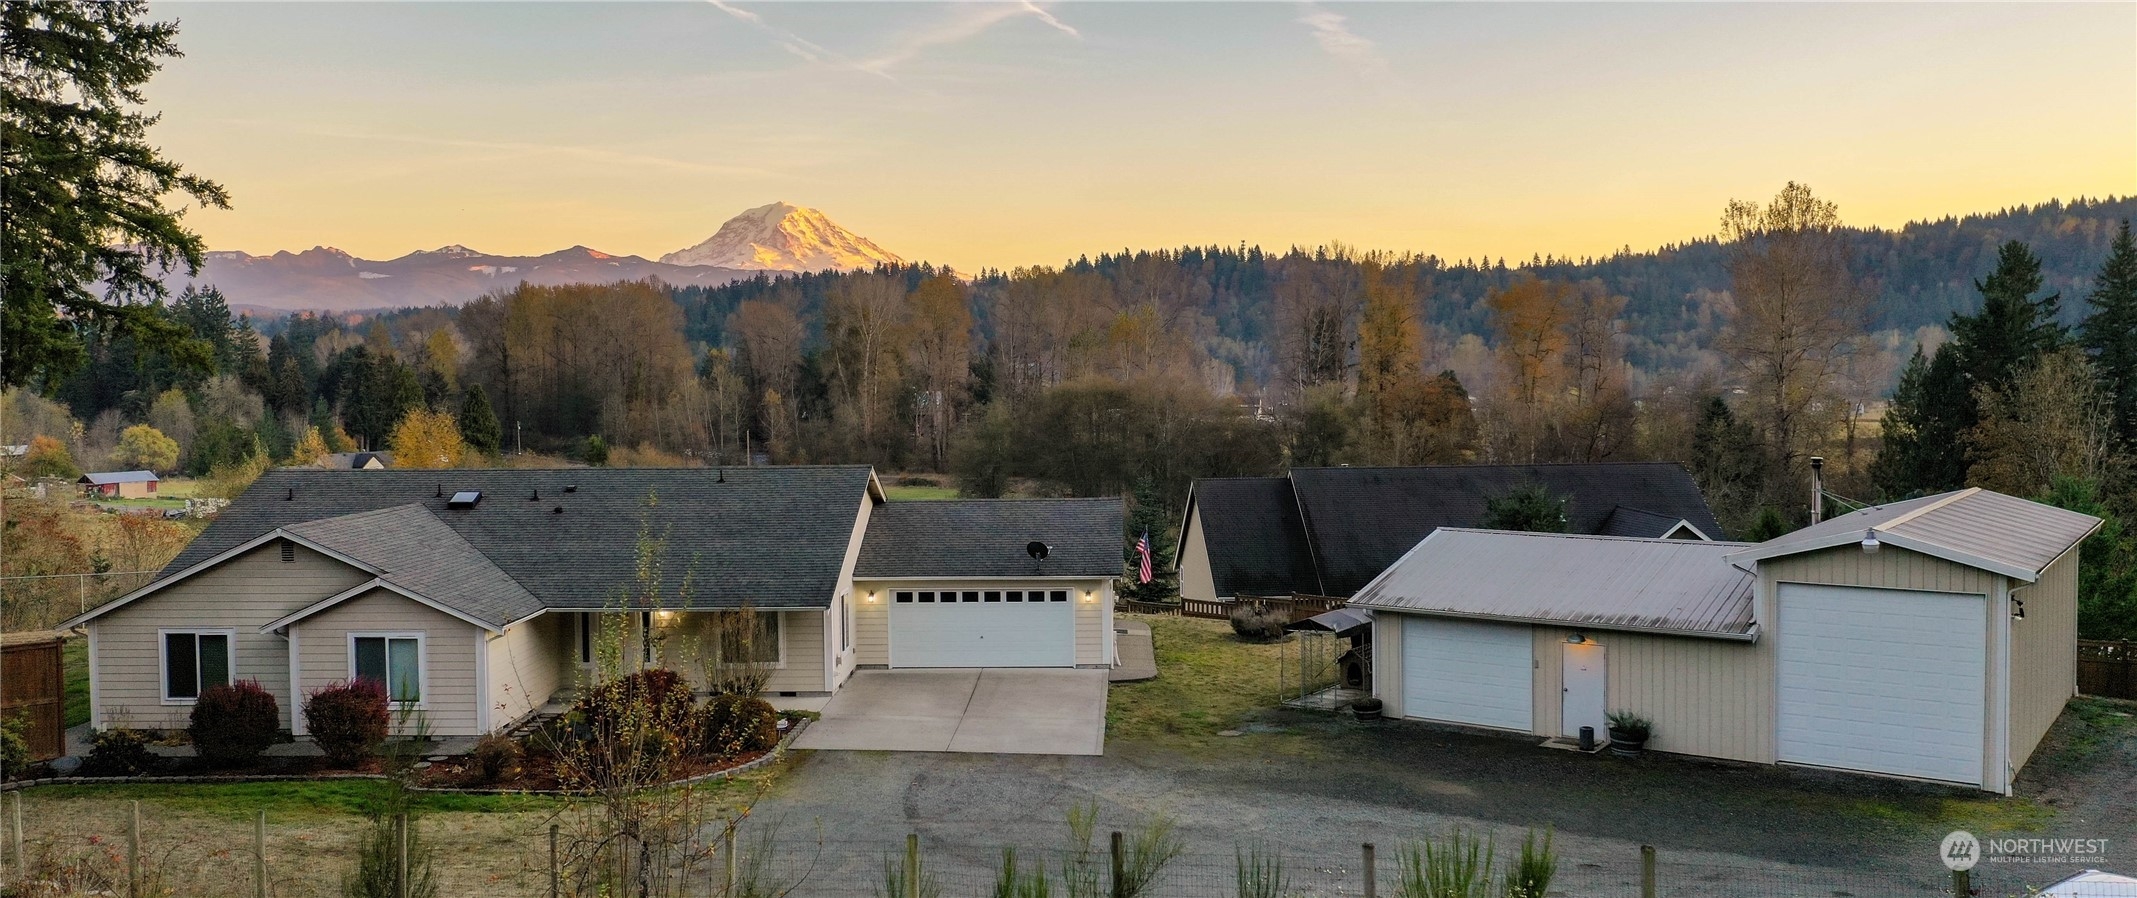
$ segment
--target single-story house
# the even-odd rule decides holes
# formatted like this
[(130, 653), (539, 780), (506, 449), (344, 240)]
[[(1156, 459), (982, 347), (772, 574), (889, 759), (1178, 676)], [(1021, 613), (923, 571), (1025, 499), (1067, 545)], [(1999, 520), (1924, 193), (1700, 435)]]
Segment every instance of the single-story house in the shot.
[(314, 466), (323, 468), (338, 470), (381, 470), (391, 466), (391, 454), (386, 452), (344, 452), (324, 454)]
[(1440, 528), (1356, 594), (1351, 605), (1373, 612), (1374, 687), (1390, 715), (1557, 737), (1575, 737), (1584, 725), (1603, 737), (1609, 711), (1629, 710), (1654, 722), (1649, 748), (1681, 754), (1841, 769), (1961, 784), (2008, 795), (2016, 775), (2076, 689), (2077, 546), (2102, 523), (2097, 518), (1977, 488), (1859, 510), (1760, 544), (1729, 543)]
[[(334, 471), (285, 467), (265, 473), (147, 586), (64, 624), (87, 629), (93, 727), (182, 728), (201, 689), (235, 680), (256, 680), (278, 698), (287, 728), (302, 736), (301, 696), (339, 680), (376, 678), (440, 735), (473, 735), (504, 730), (584, 684), (608, 647), (631, 665), (666, 665), (694, 676), (706, 663), (763, 665), (774, 697), (829, 695), (861, 667), (1111, 667), (1113, 580), (1121, 571), (1124, 506), (1118, 498), (890, 503), (867, 465), (768, 468)], [(709, 632), (716, 615), (756, 614), (758, 638), (727, 644)], [(637, 586), (641, 543), (661, 547), (658, 598)]]
[(1676, 463), (1592, 463), (1574, 464), (1294, 468), (1286, 476), (1200, 479), (1191, 486), (1174, 561), (1183, 598), (1228, 601), (1238, 596), (1292, 595), (1350, 596), (1439, 527), (1475, 527), (1482, 522), (1488, 500), (1532, 484), (1564, 498), (1568, 533), (1703, 540), (1721, 538), (1721, 529), (1691, 475)]
[(91, 473), (84, 475), (76, 482), (84, 487), (85, 493), (108, 498), (151, 498), (156, 494), (160, 478), (153, 472), (145, 470), (134, 471)]

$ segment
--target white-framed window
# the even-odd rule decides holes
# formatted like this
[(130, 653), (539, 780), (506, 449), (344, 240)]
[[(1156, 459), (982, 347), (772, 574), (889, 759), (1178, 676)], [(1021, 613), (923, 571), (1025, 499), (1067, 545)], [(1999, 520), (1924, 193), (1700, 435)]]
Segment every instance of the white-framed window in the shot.
[(842, 598), (840, 626), (841, 641), (840, 646), (842, 651), (851, 651), (853, 647), (853, 634), (855, 627), (855, 614), (853, 597), (850, 593)]
[(349, 633), (349, 668), (351, 680), (365, 679), (380, 683), (385, 687), (390, 701), (420, 708), (424, 703), (425, 670), (424, 636), (420, 633)]
[(234, 629), (173, 630), (159, 630), (159, 663), (162, 685), (162, 701), (167, 704), (190, 704), (197, 700), (203, 691), (214, 686), (228, 685), (235, 680)]
[(764, 611), (755, 613), (756, 626), (753, 633), (745, 640), (739, 633), (723, 632), (720, 637), (720, 658), (723, 663), (750, 662), (764, 664), (784, 663), (781, 614), (777, 612)]
[(597, 622), (594, 612), (579, 612), (574, 615), (576, 626), (576, 653), (579, 664), (590, 665), (595, 661), (594, 654)]

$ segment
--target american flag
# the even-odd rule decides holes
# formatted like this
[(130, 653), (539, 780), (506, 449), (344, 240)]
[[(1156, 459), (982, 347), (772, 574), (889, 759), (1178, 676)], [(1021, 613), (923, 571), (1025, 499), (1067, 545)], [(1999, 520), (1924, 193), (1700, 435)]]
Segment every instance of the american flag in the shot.
[(1139, 583), (1148, 585), (1153, 579), (1153, 565), (1149, 535), (1146, 530), (1139, 539), (1136, 545), (1136, 550), (1140, 556)]

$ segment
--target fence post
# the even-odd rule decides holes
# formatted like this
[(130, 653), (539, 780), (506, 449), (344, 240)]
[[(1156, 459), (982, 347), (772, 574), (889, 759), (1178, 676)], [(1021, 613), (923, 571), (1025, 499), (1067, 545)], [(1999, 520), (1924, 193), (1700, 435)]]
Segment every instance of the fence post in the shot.
[(78, 603), (81, 613), (85, 614), (86, 610), (87, 574), (77, 575), (78, 585)]
[(128, 836), (128, 898), (139, 898), (140, 862), (140, 809), (138, 799), (131, 802), (131, 815)]
[(396, 816), (395, 835), (397, 845), (395, 891), (397, 898), (410, 898), (409, 817), (405, 812)]
[(1362, 845), (1363, 860), (1363, 898), (1377, 898), (1377, 869), (1375, 844), (1367, 842)]
[(1656, 849), (1650, 845), (1642, 845), (1640, 849), (1641, 853), (1641, 898), (1655, 898), (1657, 891), (1656, 858)]
[(254, 891), (255, 898), (267, 898), (268, 892), (266, 854), (266, 810), (259, 810), (256, 817), (254, 839), (255, 856), (254, 873), (255, 886)]
[(722, 850), (725, 856), (724, 870), (725, 874), (725, 891), (722, 895), (732, 895), (736, 886), (738, 867), (736, 852), (736, 824), (731, 822), (725, 829), (722, 836)]
[(19, 789), (13, 793), (13, 854), (18, 874), (25, 882), (30, 874), (30, 870), (25, 849), (25, 837), (23, 807), (23, 791)]
[(1972, 894), (1970, 879), (1970, 870), (1953, 870), (1952, 875), (1952, 885), (1954, 898), (1966, 898)]
[(919, 866), (919, 839), (917, 833), (909, 833), (906, 840), (904, 877), (906, 888), (906, 898), (919, 898), (921, 880)]
[(1125, 871), (1123, 835), (1119, 830), (1111, 831), (1110, 840), (1111, 872), (1111, 886), (1110, 893), (1113, 898), (1126, 898), (1124, 878)]
[(559, 852), (558, 846), (560, 824), (552, 823), (549, 828), (549, 898), (561, 898), (561, 884)]

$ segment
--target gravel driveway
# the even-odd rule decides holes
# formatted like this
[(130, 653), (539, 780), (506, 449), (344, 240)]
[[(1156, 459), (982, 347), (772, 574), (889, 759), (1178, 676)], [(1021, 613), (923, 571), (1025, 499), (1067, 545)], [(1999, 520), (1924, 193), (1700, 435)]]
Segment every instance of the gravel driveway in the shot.
[[(920, 834), (931, 869), (945, 876), (945, 896), (984, 890), (1005, 843), (1030, 851), (1062, 845), (1068, 808), (1096, 802), (1101, 830), (1134, 828), (1158, 816), (1171, 818), (1189, 849), (1167, 894), (1229, 894), (1237, 845), (1279, 845), (1297, 889), (1312, 894), (1357, 894), (1360, 842), (1381, 845), (1381, 881), (1392, 881), (1395, 847), (1421, 834), (1442, 835), (1455, 825), (1494, 835), (1503, 858), (1532, 826), (1554, 831), (1564, 895), (1637, 895), (1639, 845), (1658, 845), (1664, 895), (1935, 895), (1948, 881), (1935, 849), (1945, 832), (1964, 827), (1982, 836), (2110, 838), (2106, 869), (2137, 870), (2137, 726), (2115, 723), (2080, 749), (2067, 747), (2069, 716), (2043, 749), (2044, 762), (2021, 783), (2021, 799), (2003, 800), (1955, 789), (1797, 769), (1726, 764), (1655, 756), (1630, 761), (1536, 748), (1533, 740), (1458, 732), (1412, 723), (1357, 724), (1327, 716), (1270, 711), (1237, 737), (1173, 745), (1111, 740), (1102, 758), (849, 752), (805, 753), (756, 809), (752, 827), (777, 821), (782, 842), (821, 841), (808, 894), (867, 894), (886, 856), (909, 831)], [(2048, 882), (2075, 870), (2049, 865), (2016, 870), (2009, 866), (1981, 872), (1981, 895), (2015, 893), (2019, 881)]]

